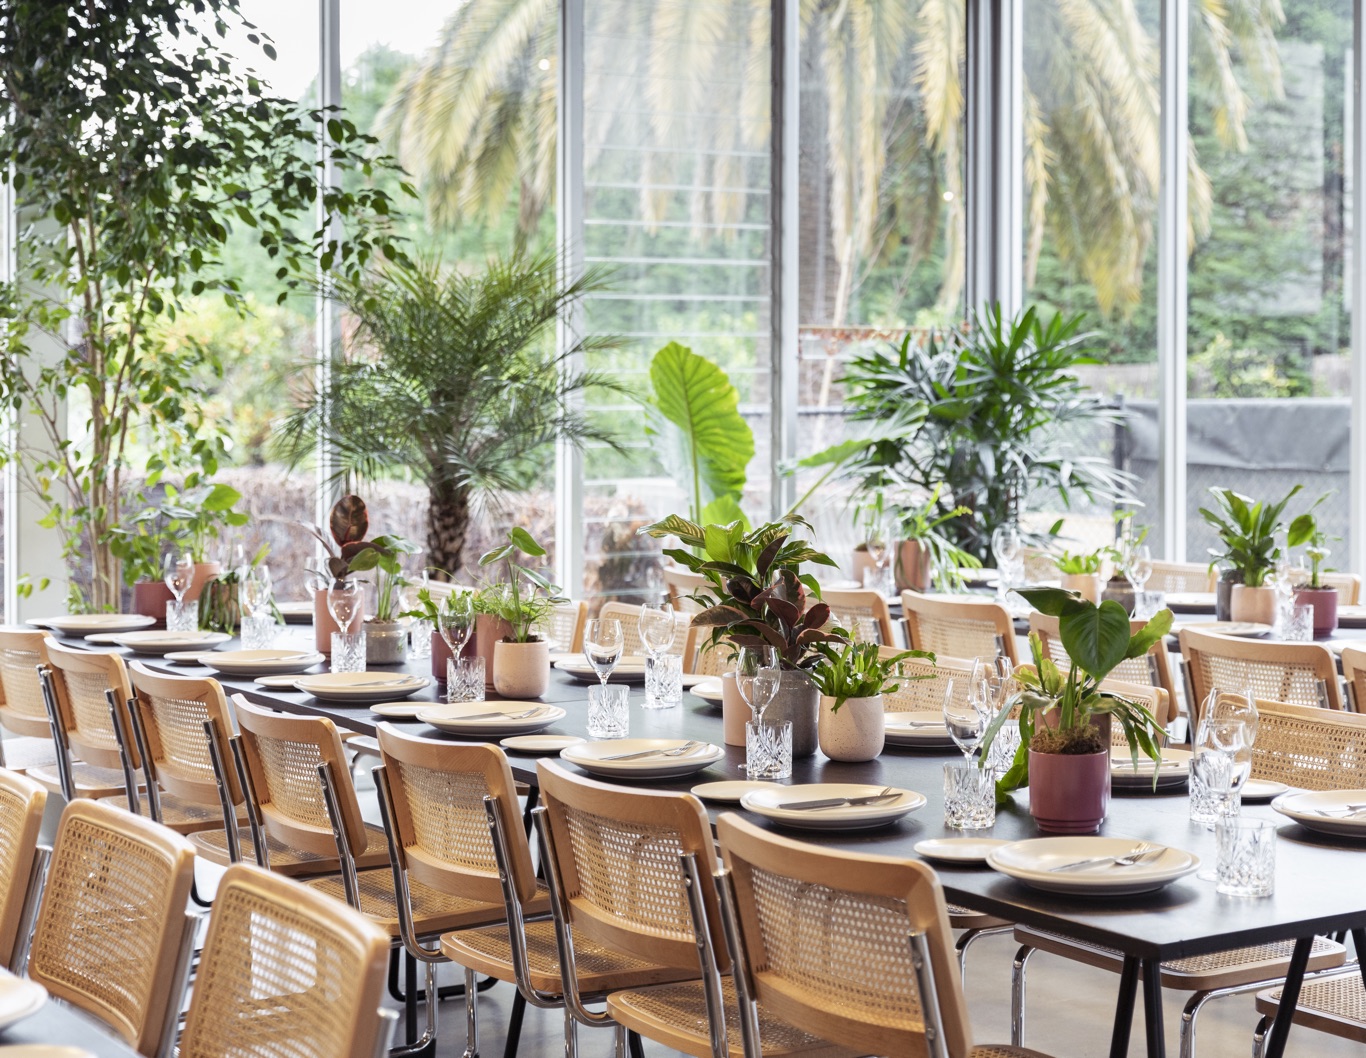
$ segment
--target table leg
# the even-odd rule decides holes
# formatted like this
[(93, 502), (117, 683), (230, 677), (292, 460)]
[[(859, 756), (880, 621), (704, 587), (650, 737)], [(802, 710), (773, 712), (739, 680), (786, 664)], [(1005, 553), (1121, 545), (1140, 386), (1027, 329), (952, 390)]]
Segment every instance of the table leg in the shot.
[(1295, 943), (1278, 1010), (1267, 1038), (1263, 1058), (1282, 1058), (1301, 990), (1303, 980), (1313, 943), (1313, 937), (1299, 938)]
[(1162, 1003), (1161, 976), (1161, 963), (1157, 960), (1143, 960), (1141, 966), (1144, 984), (1144, 998), (1145, 1030), (1147, 1038), (1147, 1051), (1150, 1058), (1165, 1058), (1165, 1042)]
[(1110, 1053), (1111, 1058), (1127, 1058), (1138, 980), (1140, 962), (1137, 957), (1125, 955), (1120, 980)]
[(1363, 979), (1363, 985), (1366, 986), (1366, 963), (1363, 959), (1363, 955), (1366, 955), (1366, 929), (1357, 928), (1350, 931), (1356, 956)]

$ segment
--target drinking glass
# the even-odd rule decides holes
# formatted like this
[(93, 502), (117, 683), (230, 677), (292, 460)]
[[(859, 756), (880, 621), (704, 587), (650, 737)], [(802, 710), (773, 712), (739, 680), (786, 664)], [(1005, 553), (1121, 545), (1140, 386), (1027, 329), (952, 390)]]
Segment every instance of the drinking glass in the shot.
[(1232, 896), (1263, 897), (1272, 895), (1274, 891), (1276, 825), (1271, 821), (1247, 819), (1222, 819), (1215, 826), (1217, 849), (1216, 888), (1219, 893)]
[(482, 656), (464, 657), (457, 654), (447, 660), (447, 684), (446, 699), (447, 703), (481, 702), (485, 700), (485, 660)]
[(1290, 642), (1311, 642), (1314, 637), (1313, 631), (1314, 608), (1306, 605), (1292, 606), (1289, 609), (1288, 617), (1284, 621), (1284, 626), (1281, 633), (1281, 639)]
[(872, 578), (865, 577), (864, 587), (882, 591), (885, 583), (885, 572), (891, 552), (890, 527), (887, 519), (874, 510), (865, 520), (863, 533), (865, 549), (872, 566)]
[(1250, 748), (1255, 742), (1259, 726), (1259, 718), (1251, 688), (1236, 691), (1215, 687), (1211, 688), (1202, 705), (1200, 720), (1211, 718), (1241, 720), (1245, 723), (1247, 744)]
[(782, 675), (776, 649), (769, 646), (756, 647), (741, 647), (736, 654), (736, 685), (741, 697), (751, 709), (755, 721), (762, 724), (764, 711), (776, 695)]
[(192, 582), (194, 574), (194, 564), (192, 556), (188, 553), (169, 552), (164, 556), (163, 567), (164, 581), (178, 603), (182, 602)]
[(333, 581), (329, 586), (327, 592), (327, 603), (329, 611), (339, 630), (348, 632), (356, 615), (360, 612), (363, 601), (362, 583), (354, 577), (339, 581)]
[(594, 619), (587, 622), (583, 645), (583, 653), (589, 665), (596, 671), (601, 685), (605, 687), (611, 674), (622, 655), (624, 642), (623, 632), (620, 621), (616, 619)]
[(244, 650), (263, 650), (272, 648), (278, 628), (274, 615), (267, 610), (263, 612), (243, 613), (241, 617), (241, 642)]
[(166, 627), (168, 632), (189, 632), (198, 630), (198, 607), (197, 603), (180, 600), (171, 600), (166, 603)]
[(366, 672), (366, 633), (361, 631), (350, 633), (331, 633), (331, 671), (336, 673), (349, 672)]
[(792, 770), (792, 721), (766, 722), (755, 720), (746, 723), (746, 773), (752, 779), (772, 780), (790, 778)]
[(611, 685), (604, 683), (598, 686), (590, 686), (588, 690), (589, 703), (587, 729), (590, 736), (600, 739), (618, 739), (627, 737), (629, 721), (629, 688), (619, 684)]
[(1004, 596), (1010, 587), (1014, 587), (1014, 577), (1018, 564), (1022, 561), (1023, 546), (1018, 527), (1013, 524), (996, 527), (992, 533), (991, 545), (993, 555), (996, 559), (999, 576), (998, 594)]
[[(1252, 746), (1245, 721), (1204, 716), (1198, 725), (1191, 764), (1192, 802), (1191, 820), (1206, 823), (1207, 828), (1212, 829), (1220, 822), (1239, 818), (1241, 805), (1239, 790), (1250, 775)], [(1209, 814), (1212, 818), (1196, 820), (1196, 782), (1197, 778), (1207, 799)], [(1196, 876), (1205, 880), (1215, 880), (1215, 870), (1207, 869)]]
[(648, 709), (661, 709), (681, 705), (682, 697), (682, 656), (673, 654), (658, 654), (647, 657), (645, 687), (646, 693), (644, 707)]
[(661, 607), (653, 607), (647, 604), (642, 605), (638, 623), (640, 639), (649, 658), (654, 658), (667, 652), (673, 644), (677, 633), (677, 626), (672, 609), (666, 601)]
[(960, 762), (953, 761), (944, 763), (944, 789), (945, 825), (953, 829), (970, 830), (986, 828), (995, 825), (995, 779), (990, 769), (978, 769), (970, 761)]
[(444, 600), (437, 613), (437, 628), (454, 657), (460, 657), (474, 630), (476, 618), (472, 596), (464, 592), (454, 592)]
[(991, 706), (989, 685), (986, 680), (964, 679), (960, 677), (946, 680), (943, 707), (943, 713), (947, 730), (964, 755), (967, 763), (971, 766), (972, 756), (983, 738), (993, 713)]

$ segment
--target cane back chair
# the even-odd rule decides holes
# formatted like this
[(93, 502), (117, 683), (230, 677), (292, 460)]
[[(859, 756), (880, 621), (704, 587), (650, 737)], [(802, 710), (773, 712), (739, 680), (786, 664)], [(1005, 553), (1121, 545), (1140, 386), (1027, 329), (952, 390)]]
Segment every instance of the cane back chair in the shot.
[(0, 769), (0, 964), (19, 974), (26, 958), (28, 938), (44, 880), (50, 850), (39, 846), (39, 841), (47, 793), (37, 782), (8, 770)]
[(1335, 709), (1342, 709), (1341, 687), (1333, 654), (1325, 647), (1317, 643), (1272, 642), (1244, 639), (1199, 631), (1193, 627), (1186, 627), (1179, 632), (1180, 648), (1185, 661), (1192, 729), (1198, 723), (1200, 706), (1213, 688), (1241, 692), (1248, 689), (1254, 698)]
[(51, 638), (48, 632), (29, 629), (0, 628), (0, 726), (14, 733), (15, 737), (0, 739), (0, 767), (19, 772), (38, 767), (55, 768), (57, 761), (52, 724), (46, 707), (38, 667), (47, 665), (45, 644)]
[(870, 642), (885, 646), (897, 646), (898, 638), (886, 599), (877, 591), (860, 589), (850, 590), (827, 589), (822, 592), (822, 601), (830, 607), (832, 623), (849, 631), (857, 643)]
[(936, 596), (904, 591), (901, 596), (909, 643), (912, 648), (953, 657), (1005, 656), (1018, 665), (1013, 619), (1004, 606), (988, 599), (963, 596)]
[[(1111, 671), (1111, 677), (1130, 684), (1154, 686), (1165, 690), (1173, 703), (1177, 702), (1176, 683), (1165, 638), (1159, 638), (1144, 656), (1123, 661)], [(1059, 631), (1059, 618), (1033, 611), (1029, 617), (1030, 632), (1038, 634), (1045, 655), (1055, 662), (1065, 674), (1070, 668), (1070, 660), (1061, 642)], [(1148, 622), (1134, 619), (1130, 623), (1131, 633), (1139, 630)]]

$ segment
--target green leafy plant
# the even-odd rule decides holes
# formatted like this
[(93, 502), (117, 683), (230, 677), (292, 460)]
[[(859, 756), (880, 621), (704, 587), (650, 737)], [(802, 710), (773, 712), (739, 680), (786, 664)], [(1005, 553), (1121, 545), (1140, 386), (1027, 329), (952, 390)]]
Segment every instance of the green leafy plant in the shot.
[(197, 562), (207, 561), (211, 542), (219, 540), (222, 529), (247, 525), (250, 516), (234, 509), (241, 497), (240, 491), (222, 483), (199, 483), (199, 474), (188, 477), (181, 489), (167, 482), (163, 501), (147, 508), (110, 530), (109, 549), (120, 560), (123, 582), (130, 585), (142, 581), (161, 581), (163, 553), (169, 545), (189, 552)]
[[(201, 592), (198, 605), (198, 627), (203, 630), (233, 633), (240, 622), (240, 610), (239, 589), (241, 582), (241, 568), (233, 568), (212, 578), (205, 583)], [(269, 554), (270, 544), (263, 544), (248, 562), (248, 568), (255, 569)], [(283, 623), (283, 618), (272, 599), (271, 609), (277, 623)]]
[(485, 553), (478, 562), (482, 568), (503, 562), (505, 580), (482, 589), (476, 596), (476, 611), (503, 618), (511, 628), (511, 634), (505, 641), (519, 643), (537, 641), (532, 629), (549, 615), (554, 605), (567, 601), (559, 594), (560, 589), (540, 573), (514, 561), (514, 556), (522, 554), (532, 558), (543, 558), (547, 553), (524, 528), (514, 527), (509, 534), (508, 542)]
[[(939, 505), (943, 483), (935, 485), (923, 502), (903, 502), (892, 505), (901, 540), (917, 541), (929, 555), (933, 580), (942, 590), (951, 591), (961, 588), (963, 581), (960, 568), (981, 568), (981, 562), (977, 556), (957, 546), (949, 534), (948, 526), (956, 520), (972, 514), (969, 508), (960, 506), (945, 510)], [(901, 549), (896, 547), (896, 563), (901, 562)]]
[(1093, 552), (1083, 552), (1074, 554), (1066, 550), (1054, 558), (1054, 562), (1059, 571), (1065, 575), (1096, 575), (1100, 573), (1103, 559), (1106, 549), (1100, 549)]
[(700, 523), (745, 520), (741, 505), (747, 477), (747, 467), (756, 452), (752, 430), (738, 410), (739, 394), (722, 368), (675, 341), (668, 343), (653, 356), (649, 370), (653, 393), (646, 403), (646, 433), (665, 466), (690, 494), (690, 517)]
[[(1018, 591), (1036, 610), (1059, 619), (1059, 637), (1071, 663), (1066, 676), (1044, 652), (1038, 635), (1032, 632), (1029, 640), (1034, 669), (1021, 668), (1016, 675), (1024, 690), (1019, 697), (1020, 746), (1010, 769), (997, 783), (998, 798), (1028, 783), (1028, 752), (1094, 753), (1108, 748), (1091, 720), (1106, 714), (1121, 725), (1135, 764), (1140, 751), (1156, 763), (1162, 759), (1158, 739), (1163, 729), (1155, 717), (1141, 705), (1099, 687), (1112, 670), (1125, 660), (1141, 657), (1172, 628), (1172, 612), (1163, 608), (1137, 632), (1131, 632), (1130, 617), (1118, 603), (1107, 600), (1096, 606), (1076, 593), (1057, 588), (1025, 588)], [(989, 726), (984, 739), (983, 757), (1002, 726), (1009, 721), (1010, 710), (1003, 709)], [(1041, 728), (1038, 721), (1046, 715), (1057, 719), (1050, 729)]]
[[(1337, 538), (1328, 536), (1319, 525), (1311, 509), (1293, 519), (1287, 531), (1287, 543), (1289, 547), (1305, 546), (1305, 557), (1310, 561), (1310, 577), (1307, 587), (1320, 590), (1323, 586), (1321, 577), (1326, 568), (1324, 564), (1332, 552), (1326, 545)], [(1315, 507), (1329, 495), (1325, 494), (1316, 502)]]
[(1211, 548), (1211, 568), (1221, 562), (1226, 563), (1242, 577), (1242, 583), (1249, 587), (1260, 587), (1281, 553), (1276, 540), (1284, 529), (1281, 516), (1289, 501), (1302, 490), (1303, 485), (1296, 485), (1277, 503), (1269, 505), (1225, 488), (1214, 487), (1209, 490), (1216, 500), (1216, 508), (1201, 507), (1198, 512), (1216, 532), (1223, 549)]
[(894, 693), (901, 686), (892, 679), (925, 679), (929, 674), (906, 675), (898, 670), (900, 663), (908, 658), (922, 658), (934, 663), (934, 653), (910, 649), (883, 659), (878, 643), (840, 643), (817, 643), (814, 650), (821, 656), (810, 672), (812, 681), (824, 696), (834, 699), (830, 711), (837, 712), (847, 699), (871, 697), (885, 693)]
[(710, 629), (709, 647), (714, 648), (724, 641), (735, 647), (775, 647), (784, 668), (810, 670), (820, 659), (816, 644), (847, 641), (847, 636), (839, 629), (825, 630), (831, 616), (829, 607), (821, 601), (810, 604), (810, 593), (819, 601), (820, 587), (814, 576), (800, 571), (804, 563), (834, 567), (838, 564), (804, 540), (790, 538), (795, 526), (810, 530), (810, 525), (795, 516), (746, 531), (738, 521), (723, 525), (700, 525), (676, 514), (638, 530), (654, 538), (674, 537), (691, 550), (665, 548), (663, 554), (689, 570), (705, 577), (709, 584), (691, 596), (703, 609), (693, 616), (693, 625)]
[(321, 568), (305, 567), (319, 579), (321, 587), (341, 583), (352, 569), (352, 563), (362, 551), (372, 546), (365, 538), (369, 528), (367, 507), (359, 496), (351, 494), (343, 497), (334, 504), (329, 514), (327, 534), (318, 526), (304, 526), (323, 546), (326, 556)]
[(434, 629), (438, 626), (438, 620), (441, 613), (456, 613), (457, 599), (463, 594), (468, 593), (469, 589), (458, 588), (454, 591), (442, 592), (439, 603), (433, 596), (429, 588), (424, 587), (417, 590), (412, 607), (402, 612), (397, 616), (422, 620), (431, 623)]
[(375, 571), (376, 601), (374, 619), (379, 622), (391, 622), (398, 618), (398, 592), (407, 583), (401, 566), (402, 556), (416, 554), (420, 550), (415, 544), (398, 535), (381, 535), (368, 542), (368, 546), (358, 552), (349, 562), (348, 573)]

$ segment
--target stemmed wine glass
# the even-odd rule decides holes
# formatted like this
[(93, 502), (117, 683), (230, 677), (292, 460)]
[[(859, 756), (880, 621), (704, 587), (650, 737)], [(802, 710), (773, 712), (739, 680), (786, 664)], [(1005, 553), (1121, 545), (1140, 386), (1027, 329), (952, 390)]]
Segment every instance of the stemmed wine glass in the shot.
[[(1128, 550), (1126, 575), (1132, 586), (1134, 594), (1134, 616), (1138, 618), (1147, 616), (1143, 600), (1144, 587), (1152, 575), (1153, 567), (1150, 550), (1147, 545), (1138, 545)], [(1144, 612), (1139, 612), (1141, 606)]]
[(622, 655), (624, 642), (622, 626), (618, 619), (594, 619), (587, 622), (583, 644), (583, 653), (588, 663), (596, 672), (601, 683), (605, 687), (611, 674)]
[(864, 527), (864, 543), (867, 555), (873, 567), (875, 580), (871, 585), (864, 585), (880, 592), (884, 589), (885, 571), (890, 554), (890, 533), (887, 520), (874, 510), (868, 514)]
[(165, 555), (163, 564), (164, 580), (168, 588), (172, 593), (177, 604), (180, 605), (193, 580), (194, 564), (192, 556), (186, 552), (170, 552)]
[(1246, 687), (1241, 691), (1231, 691), (1213, 687), (1203, 702), (1200, 717), (1202, 722), (1207, 719), (1236, 720), (1244, 722), (1246, 732), (1246, 740), (1249, 747), (1254, 745), (1259, 726), (1259, 716), (1251, 689)]
[(995, 527), (992, 533), (991, 544), (993, 555), (996, 559), (999, 578), (999, 593), (1002, 597), (1013, 587), (1016, 570), (1022, 556), (1023, 546), (1019, 531), (1016, 525), (1009, 524)]
[[(1192, 769), (1216, 801), (1215, 820), (1205, 825), (1213, 830), (1220, 818), (1236, 818), (1238, 814), (1237, 794), (1250, 776), (1253, 738), (1244, 720), (1205, 716), (1201, 721), (1193, 745)], [(1217, 872), (1211, 869), (1197, 873), (1197, 878), (1208, 881), (1217, 880)]]
[(736, 677), (737, 689), (745, 702), (751, 709), (755, 722), (762, 724), (764, 711), (776, 696), (781, 676), (776, 649), (770, 646), (756, 647), (741, 647), (736, 654)]
[(437, 630), (451, 652), (451, 658), (459, 659), (473, 632), (475, 625), (475, 616), (473, 598), (469, 593), (457, 591), (447, 596), (437, 613)]
[(362, 582), (358, 578), (349, 577), (342, 580), (334, 580), (329, 586), (327, 592), (327, 602), (328, 608), (340, 634), (350, 634), (352, 622), (361, 608), (363, 600)]
[(654, 607), (647, 604), (642, 605), (638, 622), (638, 628), (641, 642), (650, 658), (654, 658), (668, 651), (675, 641), (677, 627), (672, 609), (666, 600), (660, 607)]
[(256, 616), (269, 611), (273, 596), (272, 579), (268, 565), (245, 567), (240, 574), (239, 587), (239, 607), (243, 616)]
[(974, 753), (985, 734), (993, 714), (990, 680), (983, 676), (979, 678), (975, 674), (966, 678), (952, 678), (946, 681), (943, 706), (945, 725), (951, 737), (962, 751), (970, 767)]

